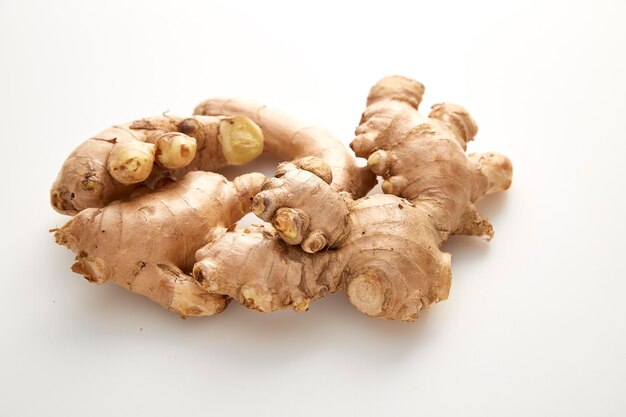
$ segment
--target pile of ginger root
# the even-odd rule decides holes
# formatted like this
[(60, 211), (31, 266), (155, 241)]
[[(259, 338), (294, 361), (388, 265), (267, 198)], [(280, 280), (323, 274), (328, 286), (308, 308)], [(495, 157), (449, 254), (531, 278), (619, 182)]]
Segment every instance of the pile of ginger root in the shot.
[[(485, 195), (510, 188), (513, 168), (509, 159), (498, 153), (466, 154), (467, 143), (475, 138), (478, 125), (460, 104), (435, 104), (427, 117), (418, 111), (425, 87), (420, 82), (400, 76), (389, 76), (373, 85), (349, 150), (327, 130), (305, 124), (257, 102), (237, 99), (210, 99), (199, 104), (190, 117), (160, 115), (110, 127), (79, 145), (65, 161), (51, 190), (51, 204), (58, 212), (73, 216), (64, 226), (53, 230), (56, 243), (67, 246), (77, 256), (71, 270), (95, 284), (111, 282), (150, 299), (183, 317), (212, 315), (222, 311), (232, 299), (251, 309), (266, 312), (290, 307), (305, 312), (313, 301), (335, 291), (345, 292), (354, 307), (368, 316), (413, 322), (424, 308), (448, 297), (451, 283), (451, 256), (440, 248), (452, 234), (477, 236), (490, 240), (494, 229), (473, 205)], [(245, 164), (265, 152), (283, 161), (270, 179), (259, 173), (244, 174), (230, 181), (215, 171), (227, 166)], [(260, 224), (237, 229), (237, 222), (250, 211), (261, 219)], [(367, 195), (381, 176), (383, 194)], [(367, 158), (367, 166), (359, 166), (356, 157)]]

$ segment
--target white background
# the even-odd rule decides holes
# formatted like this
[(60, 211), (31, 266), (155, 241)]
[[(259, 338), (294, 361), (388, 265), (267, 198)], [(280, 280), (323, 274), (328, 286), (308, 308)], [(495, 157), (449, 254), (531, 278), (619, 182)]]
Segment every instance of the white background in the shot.
[[(522, 1), (516, 5), (475, 1), (397, 3), (387, 0), (373, 4), (236, 2), (41, 2), (0, 0), (0, 132), (3, 170), (1, 216), (2, 290), (0, 294), (0, 416), (324, 416), (626, 416), (626, 278), (625, 269), (626, 35), (624, 2)], [(500, 151), (514, 161), (514, 186), (506, 193), (485, 199), (479, 206), (495, 225), (496, 235), (490, 244), (474, 238), (455, 238), (444, 247), (452, 253), (454, 277), (450, 300), (434, 306), (413, 324), (369, 319), (352, 308), (341, 293), (314, 303), (308, 313), (283, 312), (263, 315), (232, 304), (221, 316), (184, 320), (114, 285), (93, 286), (69, 270), (74, 255), (54, 243), (49, 230), (68, 220), (50, 209), (47, 192), (65, 157), (78, 143), (112, 124), (161, 113), (189, 114), (197, 102), (214, 95), (254, 98), (331, 129), (348, 144), (362, 111), (368, 89), (381, 76), (400, 73), (421, 80), (427, 87), (423, 108), (443, 100), (465, 104), (481, 127), (471, 151)], [(261, 167), (271, 174), (274, 160)]]

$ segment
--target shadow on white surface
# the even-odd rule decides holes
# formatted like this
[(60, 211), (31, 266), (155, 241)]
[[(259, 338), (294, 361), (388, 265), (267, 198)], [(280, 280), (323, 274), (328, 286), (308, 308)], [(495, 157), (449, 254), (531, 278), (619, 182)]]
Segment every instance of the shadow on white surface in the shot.
[[(506, 191), (488, 195), (479, 200), (476, 205), (480, 212), (487, 217), (491, 219), (491, 218), (496, 216), (500, 213), (506, 210), (508, 196), (511, 192), (510, 189)], [(516, 178), (514, 177), (513, 181), (516, 181)], [(514, 184), (511, 188), (515, 187)]]
[(69, 269), (75, 257), (67, 249), (53, 245), (51, 236), (41, 243), (49, 273), (44, 278), (46, 282), (40, 289), (40, 296), (48, 306), (42, 308), (42, 318), (37, 327), (48, 334), (48, 339), (64, 345), (70, 343), (73, 349), (85, 350), (96, 349), (105, 351), (123, 346), (130, 352), (146, 344), (171, 352), (173, 359), (178, 355), (197, 355), (198, 360), (206, 364), (217, 360), (235, 365), (245, 363), (252, 367), (276, 366), (284, 362), (306, 360), (308, 355), (334, 354), (356, 363), (376, 360), (380, 363), (401, 361), (409, 356), (414, 356), (423, 342), (436, 335), (437, 318), (443, 309), (427, 310), (414, 324), (372, 319), (353, 309), (344, 293), (332, 294), (313, 303), (309, 312), (298, 313), (288, 310), (265, 314), (246, 309), (233, 300), (222, 314), (210, 317), (182, 319), (145, 298), (109, 283), (98, 286), (89, 283)]
[(508, 192), (502, 192), (486, 196), (480, 200), (476, 205), (480, 213), (489, 219), (495, 229), (494, 236), (491, 242), (472, 236), (452, 235), (442, 248), (443, 250), (452, 254), (453, 267), (469, 262), (477, 261), (488, 254), (492, 242), (498, 240), (498, 218), (500, 213), (506, 211)]
[(48, 279), (58, 280), (55, 292), (67, 290), (62, 296), (54, 296), (52, 314), (46, 315), (47, 326), (55, 331), (55, 338), (88, 349), (93, 343), (100, 349), (126, 344), (131, 352), (133, 345), (146, 344), (165, 347), (176, 355), (198, 355), (200, 361), (232, 361), (233, 365), (249, 362), (250, 367), (270, 366), (292, 360), (296, 361), (305, 360), (308, 355), (318, 355), (330, 351), (353, 362), (378, 361), (379, 364), (400, 362), (411, 356), (419, 355), (421, 345), (428, 349), (438, 335), (437, 329), (445, 318), (445, 310), (438, 306), (424, 312), (416, 322), (408, 323), (372, 319), (356, 311), (342, 293), (333, 294), (314, 303), (308, 312), (296, 313), (289, 310), (265, 314), (246, 309), (233, 300), (222, 314), (211, 317), (181, 319), (148, 300), (111, 284), (97, 286), (90, 284), (69, 270), (70, 259), (64, 264), (57, 260), (58, 273)]

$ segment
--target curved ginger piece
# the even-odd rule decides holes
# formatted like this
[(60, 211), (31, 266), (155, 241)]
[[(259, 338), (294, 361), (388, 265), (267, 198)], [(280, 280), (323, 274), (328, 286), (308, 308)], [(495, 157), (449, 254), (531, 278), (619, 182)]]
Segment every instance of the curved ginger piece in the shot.
[(224, 232), (248, 212), (252, 197), (258, 192), (265, 177), (257, 173), (243, 175), (230, 182), (220, 175), (207, 172), (197, 171), (189, 173), (180, 181), (166, 185), (154, 192), (135, 197), (125, 202), (117, 201), (103, 208), (91, 208), (83, 210), (54, 234), (56, 242), (67, 247), (78, 256), (71, 270), (82, 275), (91, 282), (99, 284), (110, 281), (131, 291), (145, 296), (182, 316), (196, 316), (211, 315), (223, 310), (228, 302), (225, 296), (208, 293), (188, 274), (192, 267), (196, 250), (216, 236)]
[(465, 145), (476, 133), (476, 125), (464, 108), (454, 105), (436, 105), (429, 119), (416, 113), (424, 87), (415, 81), (400, 77), (389, 77), (381, 81), (371, 90), (366, 110), (352, 146), (359, 156), (367, 157), (372, 171), (385, 177), (384, 192), (398, 195), (377, 195), (353, 200), (345, 193), (338, 193), (329, 186), (323, 168), (285, 164), (279, 167), (276, 178), (267, 180), (252, 202), (252, 210), (261, 218), (271, 222), (276, 230), (251, 230), (228, 232), (198, 251), (193, 273), (202, 286), (213, 292), (227, 295), (252, 308), (268, 311), (291, 306), (297, 310), (306, 309), (311, 301), (337, 289), (344, 289), (353, 305), (368, 316), (411, 321), (417, 318), (421, 309), (447, 298), (451, 282), (450, 255), (439, 249), (452, 232), (491, 237), (493, 233), (490, 223), (478, 214), (472, 204), (486, 194), (507, 189), (511, 185), (512, 167), (508, 158), (498, 154), (465, 155)]
[(260, 126), (263, 131), (265, 139), (265, 150), (269, 153), (287, 161), (294, 160), (309, 156), (317, 157), (327, 162), (331, 169), (333, 179), (332, 188), (338, 191), (347, 191), (356, 198), (366, 195), (376, 183), (375, 178), (368, 169), (356, 166), (356, 160), (349, 150), (327, 130), (302, 123), (281, 112), (254, 101), (235, 99), (210, 99), (199, 104), (194, 110), (194, 114), (217, 116), (222, 115), (243, 115), (248, 117)]
[(510, 160), (501, 154), (494, 153), (465, 155), (466, 144), (474, 138), (478, 129), (474, 120), (462, 106), (454, 104), (436, 104), (432, 108), (428, 118), (417, 112), (425, 87), (415, 80), (398, 76), (381, 79), (370, 91), (362, 118), (351, 146), (357, 155), (368, 159), (368, 165), (375, 174), (384, 176), (385, 180), (382, 185), (383, 192), (400, 196), (428, 209), (437, 223), (437, 229), (447, 238), (448, 233), (455, 233), (481, 236), (489, 239), (494, 235), (490, 223), (476, 211), (473, 203), (487, 194), (508, 189), (511, 185), (512, 167)]
[(229, 165), (243, 164), (259, 156), (263, 149), (263, 135), (259, 127), (252, 121), (244, 116), (220, 117), (197, 116), (186, 118), (163, 115), (112, 127), (79, 145), (66, 160), (51, 190), (51, 203), (56, 210), (65, 214), (73, 214), (90, 207), (104, 207), (112, 201), (127, 198), (140, 184), (153, 188), (167, 178), (181, 178), (185, 173), (195, 170), (214, 170)]

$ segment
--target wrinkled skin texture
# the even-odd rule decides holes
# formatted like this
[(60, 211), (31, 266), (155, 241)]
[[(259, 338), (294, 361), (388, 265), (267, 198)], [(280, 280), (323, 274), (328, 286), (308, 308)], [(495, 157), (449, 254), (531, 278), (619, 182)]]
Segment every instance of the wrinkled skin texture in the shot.
[[(78, 254), (73, 270), (95, 283), (110, 281), (146, 296), (183, 316), (213, 314), (222, 310), (231, 297), (250, 308), (266, 312), (290, 306), (297, 311), (307, 310), (311, 301), (337, 290), (345, 290), (352, 304), (368, 316), (411, 321), (416, 319), (423, 308), (448, 297), (451, 280), (450, 255), (439, 249), (452, 232), (492, 238), (493, 229), (472, 204), (486, 194), (509, 188), (513, 171), (509, 159), (496, 153), (465, 156), (466, 143), (476, 135), (477, 125), (461, 105), (435, 105), (428, 118), (416, 112), (425, 88), (417, 82), (403, 77), (386, 77), (373, 87), (352, 147), (358, 156), (367, 157), (369, 170), (384, 177), (384, 195), (359, 198), (371, 187), (373, 175), (355, 167), (329, 139), (316, 130), (284, 122), (284, 118), (262, 106), (228, 100), (204, 102), (196, 111), (206, 114), (227, 114), (240, 109), (270, 132), (268, 146), (294, 160), (303, 148), (328, 160), (306, 158), (279, 165), (275, 178), (262, 182), (262, 176), (242, 176), (233, 185), (216, 174), (193, 172), (174, 184), (98, 209), (86, 209), (54, 234), (57, 241)], [(232, 230), (232, 225), (250, 208), (269, 225)], [(142, 171), (138, 155), (126, 169)], [(151, 146), (132, 151), (150, 159)], [(301, 147), (296, 151), (279, 149), (287, 143)], [(79, 184), (92, 188), (81, 173)], [(127, 195), (132, 187), (125, 185), (121, 193)], [(312, 146), (317, 138), (324, 146)], [(147, 242), (136, 236), (148, 236)]]
[[(403, 77), (387, 77), (372, 87), (364, 114), (352, 145), (358, 156), (366, 157), (373, 172), (386, 178), (382, 188), (389, 195), (378, 195), (355, 200), (333, 189), (324, 177), (316, 174), (319, 169), (304, 169), (292, 163), (279, 167), (276, 178), (267, 180), (251, 207), (258, 216), (272, 223), (276, 229), (268, 226), (226, 233), (198, 251), (193, 273), (201, 286), (211, 292), (228, 295), (249, 307), (263, 312), (289, 307), (304, 311), (313, 300), (338, 289), (345, 290), (352, 304), (368, 316), (411, 321), (417, 318), (421, 309), (447, 298), (451, 281), (450, 255), (438, 249), (452, 232), (492, 238), (492, 226), (476, 210), (473, 203), (486, 194), (507, 189), (511, 185), (512, 167), (508, 158), (498, 154), (465, 155), (466, 143), (473, 138), (477, 130), (475, 123), (462, 106), (445, 104), (434, 106), (430, 119), (417, 112), (424, 89), (420, 83)], [(348, 212), (347, 218), (335, 213)], [(314, 239), (316, 245), (306, 245)]]
[[(254, 198), (253, 205), (261, 199), (268, 202), (260, 216), (273, 222), (281, 207), (296, 207), (310, 218), (309, 227), (300, 231), (305, 242), (309, 236), (322, 232), (328, 244), (310, 255), (297, 246), (288, 245), (271, 226), (255, 227), (226, 233), (198, 251), (193, 274), (203, 288), (210, 292), (227, 295), (250, 308), (262, 311), (272, 311), (290, 306), (298, 311), (307, 309), (311, 301), (340, 289), (347, 289), (353, 304), (370, 303), (360, 310), (372, 316), (408, 320), (414, 320), (422, 308), (447, 297), (450, 284), (450, 256), (437, 250), (442, 239), (425, 211), (415, 207), (410, 201), (391, 195), (377, 195), (354, 200), (346, 193), (341, 195), (313, 173), (289, 164), (278, 169), (284, 172), (280, 177), (266, 181), (263, 191)], [(331, 200), (329, 210), (348, 214), (343, 216), (333, 215), (318, 209)]]
[(349, 150), (327, 130), (302, 123), (283, 113), (254, 101), (237, 99), (212, 99), (199, 103), (193, 114), (219, 116), (242, 115), (248, 117), (260, 126), (263, 131), (265, 139), (265, 151), (286, 161), (290, 161), (310, 156), (316, 157), (326, 161), (332, 171), (332, 188), (338, 191), (347, 191), (356, 198), (364, 196), (371, 190), (376, 183), (375, 177), (368, 169), (357, 167), (355, 158)]
[(417, 110), (425, 88), (418, 82), (407, 78), (395, 76), (385, 78), (375, 85), (370, 92), (365, 110), (351, 146), (357, 155), (368, 159), (368, 164), (373, 172), (385, 179), (382, 186), (384, 193), (398, 195), (428, 208), (437, 222), (438, 229), (446, 236), (451, 233), (471, 234), (491, 238), (493, 231), (488, 222), (475, 210), (473, 203), (486, 194), (508, 189), (511, 185), (512, 165), (506, 156), (495, 153), (465, 155), (466, 144), (473, 139), (478, 129), (474, 120), (464, 108), (455, 104), (438, 104), (433, 106), (429, 117), (422, 116)]
[[(101, 208), (115, 200), (128, 199), (137, 188), (146, 186), (153, 189), (166, 180), (182, 178), (186, 173), (194, 170), (213, 171), (228, 165), (244, 163), (259, 155), (263, 148), (263, 136), (259, 128), (252, 122), (243, 118), (198, 116), (185, 118), (165, 115), (135, 121), (109, 128), (79, 145), (65, 161), (51, 189), (51, 204), (60, 213), (73, 215), (86, 208)], [(233, 146), (242, 156), (232, 158)], [(236, 140), (244, 134), (247, 141)], [(233, 125), (238, 133), (233, 134)], [(231, 153), (224, 152), (227, 148)]]
[(184, 317), (210, 315), (223, 311), (228, 300), (224, 296), (207, 292), (188, 274), (194, 264), (194, 252), (212, 239), (224, 232), (249, 211), (251, 197), (258, 192), (265, 177), (261, 174), (246, 174), (230, 182), (219, 174), (197, 171), (187, 174), (182, 180), (164, 186), (156, 192), (148, 193), (125, 202), (117, 201), (103, 208), (90, 208), (82, 211), (55, 233), (56, 242), (67, 247), (77, 255), (72, 271), (84, 276), (88, 281), (99, 284), (110, 281), (135, 293), (141, 294)]
[[(65, 245), (78, 255), (72, 269), (94, 283), (110, 281), (149, 298), (182, 316), (211, 315), (224, 309), (227, 296), (209, 293), (187, 274), (191, 270), (196, 250), (234, 224), (248, 209), (253, 196), (261, 190), (262, 175), (243, 176), (235, 181), (235, 188), (218, 175), (189, 172), (199, 170), (216, 170), (226, 165), (244, 163), (259, 153), (259, 143), (264, 146), (263, 135), (259, 127), (243, 114), (221, 114), (214, 116), (200, 115), (188, 118), (161, 116), (112, 127), (83, 143), (67, 159), (51, 191), (52, 204), (59, 212), (78, 215), (55, 233), (57, 243)], [(270, 112), (262, 117), (253, 116), (266, 123), (276, 119), (283, 127), (271, 131), (269, 151), (286, 159), (317, 153), (328, 159), (340, 179), (332, 185), (337, 189), (346, 189), (358, 194), (366, 193), (374, 184), (375, 178), (367, 168), (356, 168), (355, 157), (325, 130), (300, 126), (289, 120), (282, 121), (280, 112)], [(332, 179), (331, 167), (324, 163), (327, 172), (317, 174)], [(307, 166), (307, 157), (299, 160)], [(161, 187), (170, 180), (176, 183)], [(318, 159), (314, 158), (308, 162), (315, 164)], [(149, 231), (147, 246), (144, 238)]]

